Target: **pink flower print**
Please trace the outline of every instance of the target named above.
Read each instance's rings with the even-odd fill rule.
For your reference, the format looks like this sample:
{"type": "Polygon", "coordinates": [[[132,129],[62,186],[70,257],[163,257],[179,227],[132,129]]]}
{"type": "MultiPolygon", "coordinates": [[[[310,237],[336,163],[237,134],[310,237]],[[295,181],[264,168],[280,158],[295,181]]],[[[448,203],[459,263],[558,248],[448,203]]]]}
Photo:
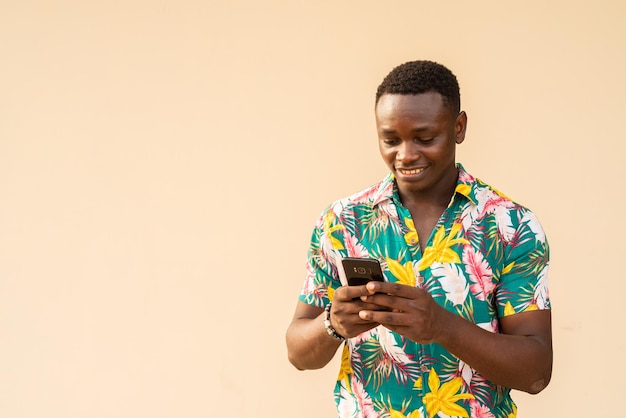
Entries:
{"type": "Polygon", "coordinates": [[[476,400],[470,400],[471,418],[495,418],[494,414],[491,412],[487,406],[481,404],[476,400]]]}
{"type": "Polygon", "coordinates": [[[465,270],[471,283],[470,286],[470,291],[478,300],[485,301],[495,288],[492,271],[489,265],[481,253],[477,251],[472,247],[468,245],[464,247],[463,256],[463,262],[465,266],[465,270]]]}

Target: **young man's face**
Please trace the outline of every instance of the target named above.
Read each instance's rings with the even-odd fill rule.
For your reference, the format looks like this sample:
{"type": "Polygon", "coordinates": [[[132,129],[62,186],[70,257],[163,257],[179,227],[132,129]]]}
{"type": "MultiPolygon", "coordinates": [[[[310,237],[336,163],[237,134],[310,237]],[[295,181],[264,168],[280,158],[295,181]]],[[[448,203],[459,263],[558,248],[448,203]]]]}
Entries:
{"type": "Polygon", "coordinates": [[[395,176],[401,196],[423,196],[444,191],[442,187],[448,188],[456,181],[457,173],[455,165],[455,146],[464,140],[466,121],[465,113],[454,114],[444,103],[442,96],[434,91],[421,94],[413,95],[383,94],[380,98],[375,109],[376,120],[381,156],[395,176]]]}

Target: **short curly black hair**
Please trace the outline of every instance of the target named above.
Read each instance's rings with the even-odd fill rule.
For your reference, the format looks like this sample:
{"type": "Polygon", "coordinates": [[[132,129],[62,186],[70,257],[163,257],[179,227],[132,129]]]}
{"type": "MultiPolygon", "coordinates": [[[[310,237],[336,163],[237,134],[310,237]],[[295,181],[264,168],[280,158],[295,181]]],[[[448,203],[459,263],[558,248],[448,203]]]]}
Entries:
{"type": "Polygon", "coordinates": [[[376,105],[383,94],[395,94],[412,95],[424,93],[432,91],[439,93],[443,98],[444,102],[453,112],[458,113],[460,110],[460,92],[458,82],[455,75],[446,67],[436,62],[425,60],[418,60],[404,63],[397,66],[387,75],[377,89],[375,103],[376,105]]]}

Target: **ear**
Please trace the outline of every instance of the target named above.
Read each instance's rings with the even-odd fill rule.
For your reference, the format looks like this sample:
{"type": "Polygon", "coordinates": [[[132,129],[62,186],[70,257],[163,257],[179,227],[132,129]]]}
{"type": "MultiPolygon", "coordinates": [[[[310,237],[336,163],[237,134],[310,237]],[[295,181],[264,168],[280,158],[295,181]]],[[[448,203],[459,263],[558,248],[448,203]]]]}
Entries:
{"type": "Polygon", "coordinates": [[[455,143],[460,144],[464,141],[467,124],[467,116],[465,112],[461,111],[457,117],[455,124],[455,143]]]}

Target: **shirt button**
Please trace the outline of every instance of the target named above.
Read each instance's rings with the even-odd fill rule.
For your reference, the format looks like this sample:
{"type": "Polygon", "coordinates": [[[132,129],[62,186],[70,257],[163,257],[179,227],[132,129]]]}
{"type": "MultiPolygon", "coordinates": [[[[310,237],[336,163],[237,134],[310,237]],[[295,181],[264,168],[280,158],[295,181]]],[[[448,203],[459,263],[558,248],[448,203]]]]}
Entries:
{"type": "Polygon", "coordinates": [[[425,365],[422,365],[420,368],[423,373],[427,373],[431,370],[425,365]]]}
{"type": "Polygon", "coordinates": [[[417,244],[417,240],[414,238],[413,237],[410,241],[411,245],[413,245],[417,244]]]}

